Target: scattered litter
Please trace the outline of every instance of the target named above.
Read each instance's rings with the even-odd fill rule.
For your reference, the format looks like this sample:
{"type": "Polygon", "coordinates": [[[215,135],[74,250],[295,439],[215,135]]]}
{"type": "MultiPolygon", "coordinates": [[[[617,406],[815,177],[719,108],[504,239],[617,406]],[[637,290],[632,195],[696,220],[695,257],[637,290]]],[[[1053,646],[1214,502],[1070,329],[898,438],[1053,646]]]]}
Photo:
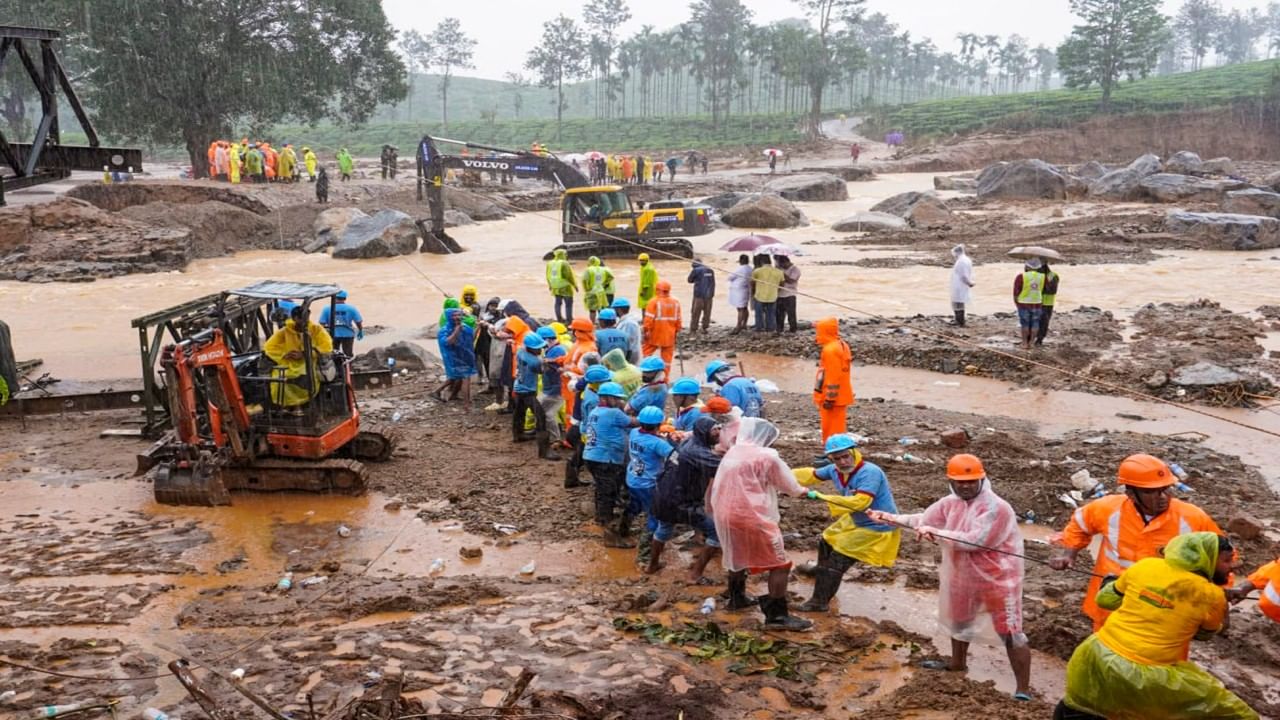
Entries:
{"type": "Polygon", "coordinates": [[[781,391],[778,385],[772,381],[767,379],[758,379],[756,383],[758,390],[762,393],[777,393],[781,391]]]}
{"type": "Polygon", "coordinates": [[[926,462],[925,460],[919,457],[906,453],[899,458],[900,461],[903,461],[908,463],[921,464],[926,462]]]}
{"type": "Polygon", "coordinates": [[[870,443],[872,438],[869,436],[863,435],[856,433],[850,433],[850,437],[859,445],[864,445],[870,443]]]}
{"type": "Polygon", "coordinates": [[[37,709],[35,713],[35,717],[55,717],[59,715],[70,713],[81,708],[81,704],[68,704],[66,705],[55,705],[45,706],[37,709]]]}
{"type": "Polygon", "coordinates": [[[1023,516],[1024,524],[1033,524],[1036,522],[1037,516],[1034,510],[1028,510],[1023,516]]]}
{"type": "Polygon", "coordinates": [[[444,570],[445,566],[445,560],[442,558],[436,558],[429,567],[428,574],[433,576],[441,574],[444,570]]]}
{"type": "Polygon", "coordinates": [[[329,578],[326,576],[312,576],[301,581],[300,585],[304,587],[308,587],[326,582],[329,578]]]}
{"type": "Polygon", "coordinates": [[[392,422],[399,422],[403,418],[403,414],[397,410],[392,416],[391,419],[392,422]]]}
{"type": "Polygon", "coordinates": [[[905,446],[909,446],[914,445],[919,443],[920,441],[917,439],[909,437],[903,437],[898,440],[900,445],[905,446]]]}
{"type": "Polygon", "coordinates": [[[1109,439],[1104,435],[1097,435],[1083,440],[1083,444],[1100,445],[1109,443],[1109,439]]]}
{"type": "Polygon", "coordinates": [[[709,615],[716,610],[716,601],[714,596],[710,596],[705,599],[700,608],[700,613],[703,615],[709,615]]]}
{"type": "Polygon", "coordinates": [[[535,572],[536,568],[536,561],[531,561],[524,565],[518,570],[521,575],[531,575],[535,572]]]}
{"type": "Polygon", "coordinates": [[[518,528],[513,525],[494,523],[492,527],[495,530],[505,535],[510,535],[518,532],[518,528]]]}
{"type": "Polygon", "coordinates": [[[1173,487],[1179,492],[1186,494],[1190,494],[1195,492],[1192,487],[1183,482],[1180,481],[1175,483],[1173,487]]]}
{"type": "Polygon", "coordinates": [[[242,681],[246,674],[245,668],[235,668],[230,675],[231,679],[236,682],[242,681]]]}
{"type": "Polygon", "coordinates": [[[463,526],[459,524],[450,524],[442,527],[440,529],[441,532],[450,532],[448,533],[460,532],[464,530],[463,526]]]}
{"type": "Polygon", "coordinates": [[[142,717],[146,720],[177,720],[175,719],[171,719],[169,715],[158,709],[154,708],[146,708],[142,714],[142,717]]]}
{"type": "Polygon", "coordinates": [[[1172,463],[1169,467],[1175,476],[1180,480],[1184,481],[1188,479],[1189,475],[1185,469],[1179,463],[1172,463]]]}
{"type": "Polygon", "coordinates": [[[1075,489],[1083,492],[1093,489],[1098,483],[1092,478],[1089,469],[1083,469],[1078,471],[1070,476],[1070,482],[1075,489]]]}
{"type": "Polygon", "coordinates": [[[502,405],[498,402],[494,402],[484,408],[484,412],[496,413],[501,409],[502,405]]]}
{"type": "Polygon", "coordinates": [[[1058,496],[1059,500],[1069,507],[1074,509],[1079,507],[1079,502],[1069,493],[1064,493],[1058,496]]]}
{"type": "Polygon", "coordinates": [[[337,534],[341,537],[345,538],[350,537],[352,532],[350,528],[344,525],[340,525],[337,530],[337,534]]]}
{"type": "Polygon", "coordinates": [[[277,589],[283,592],[286,592],[290,590],[293,584],[293,579],[292,581],[293,573],[288,571],[277,583],[277,589]]]}

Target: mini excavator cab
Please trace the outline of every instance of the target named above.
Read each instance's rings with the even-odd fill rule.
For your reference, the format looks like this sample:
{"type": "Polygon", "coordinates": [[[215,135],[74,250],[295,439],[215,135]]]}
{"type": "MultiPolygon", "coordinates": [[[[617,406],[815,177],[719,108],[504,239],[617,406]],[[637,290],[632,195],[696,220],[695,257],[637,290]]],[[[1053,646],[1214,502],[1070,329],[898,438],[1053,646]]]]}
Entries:
{"type": "Polygon", "coordinates": [[[329,304],[331,322],[325,330],[331,339],[338,286],[269,281],[222,293],[209,305],[180,306],[178,341],[164,347],[159,356],[158,367],[172,429],[139,459],[138,473],[153,471],[156,500],[165,504],[229,505],[231,490],[298,490],[355,493],[363,490],[366,470],[358,460],[384,461],[390,458],[395,439],[388,434],[361,427],[361,417],[351,381],[350,359],[329,346],[315,349],[309,328],[312,308],[329,304]],[[289,354],[272,358],[266,350],[274,333],[292,333],[289,354]],[[301,332],[284,329],[291,318],[307,323],[301,332]]]}

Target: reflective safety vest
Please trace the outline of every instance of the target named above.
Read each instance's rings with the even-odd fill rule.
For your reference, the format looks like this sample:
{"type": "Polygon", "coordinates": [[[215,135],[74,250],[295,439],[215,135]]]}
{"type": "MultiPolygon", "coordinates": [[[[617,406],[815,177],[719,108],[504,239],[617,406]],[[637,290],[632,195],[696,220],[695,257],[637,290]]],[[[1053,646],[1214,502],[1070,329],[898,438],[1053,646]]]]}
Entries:
{"type": "Polygon", "coordinates": [[[567,266],[567,261],[558,259],[554,259],[548,262],[547,269],[547,280],[550,287],[553,292],[567,288],[570,283],[566,276],[567,266]]]}
{"type": "Polygon", "coordinates": [[[654,304],[655,309],[654,318],[655,322],[669,321],[673,322],[680,319],[680,307],[678,301],[672,298],[657,298],[654,304]]]}
{"type": "Polygon", "coordinates": [[[1041,272],[1037,271],[1025,271],[1022,276],[1022,288],[1017,300],[1018,304],[1037,305],[1042,304],[1045,279],[1045,275],[1041,272]]]}
{"type": "Polygon", "coordinates": [[[1051,294],[1047,289],[1052,282],[1058,280],[1058,274],[1054,271],[1050,271],[1045,281],[1045,286],[1046,290],[1042,292],[1042,296],[1041,305],[1049,307],[1053,307],[1056,300],[1056,290],[1051,294]]]}
{"type": "Polygon", "coordinates": [[[1280,559],[1265,565],[1248,578],[1255,586],[1261,588],[1261,595],[1258,604],[1260,610],[1266,617],[1280,623],[1280,559]]]}

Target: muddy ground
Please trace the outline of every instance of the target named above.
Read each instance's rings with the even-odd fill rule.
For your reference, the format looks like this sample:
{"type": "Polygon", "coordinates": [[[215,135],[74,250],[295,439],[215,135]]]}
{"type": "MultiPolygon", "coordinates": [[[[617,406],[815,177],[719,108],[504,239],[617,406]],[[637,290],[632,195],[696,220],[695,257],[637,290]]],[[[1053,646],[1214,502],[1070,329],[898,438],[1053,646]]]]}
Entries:
{"type": "MultiPolygon", "coordinates": [[[[561,464],[536,461],[531,445],[510,445],[507,417],[440,405],[427,393],[434,379],[430,371],[364,396],[365,416],[374,423],[400,413],[401,445],[391,462],[374,467],[368,497],[237,495],[233,508],[175,509],[151,504],[146,483],[126,477],[141,441],[98,438],[98,429],[130,424],[130,413],[29,419],[26,431],[6,420],[0,432],[19,441],[0,456],[6,481],[0,488],[15,512],[0,525],[0,563],[10,582],[0,601],[37,609],[18,613],[0,629],[0,654],[18,661],[87,675],[145,676],[179,653],[224,674],[243,666],[248,687],[294,712],[305,706],[308,692],[319,709],[339,705],[387,672],[403,672],[407,692],[433,713],[494,704],[522,668],[538,674],[524,705],[577,718],[816,718],[870,713],[901,718],[960,718],[981,710],[1012,718],[1045,718],[1061,687],[1061,664],[1089,628],[1077,609],[1085,578],[1028,564],[1026,629],[1038,654],[1035,684],[1048,703],[1018,704],[1008,698],[1008,672],[995,650],[971,679],[919,669],[920,660],[939,656],[930,632],[937,550],[907,538],[895,569],[852,571],[833,612],[820,618],[817,632],[785,639],[788,662],[768,653],[752,658],[719,652],[696,608],[719,588],[685,584],[686,551],[674,547],[666,570],[650,578],[635,570],[632,551],[602,549],[590,519],[590,489],[563,490],[561,464]],[[287,570],[297,585],[287,594],[273,587],[287,570]],[[427,568],[436,556],[447,562],[439,577],[427,568]],[[480,559],[463,560],[461,548],[480,549],[480,559]],[[619,620],[651,629],[622,631],[619,620]]],[[[1067,520],[1071,474],[1086,468],[1111,491],[1115,466],[1132,451],[1152,452],[1189,469],[1193,500],[1234,531],[1247,567],[1280,553],[1275,523],[1280,504],[1256,471],[1191,439],[1083,430],[1046,438],[1028,423],[862,397],[850,415],[868,458],[884,466],[903,511],[919,510],[945,492],[942,468],[951,452],[937,437],[950,428],[966,428],[1002,495],[1027,518],[1028,555],[1046,557],[1045,540],[1067,520]]],[[[1197,647],[1197,655],[1265,715],[1280,717],[1280,700],[1266,684],[1280,661],[1280,632],[1242,607],[1228,636],[1197,647]]],[[[169,679],[99,683],[28,676],[0,667],[0,685],[20,688],[19,707],[119,696],[126,707],[158,706],[184,717],[198,714],[169,679]]],[[[807,395],[768,394],[767,413],[784,431],[777,448],[793,467],[811,463],[820,441],[807,395]]],[[[782,502],[783,530],[798,559],[810,558],[828,514],[822,505],[789,497],[782,502]]],[[[758,635],[756,614],[716,611],[709,619],[725,630],[758,635]]],[[[209,681],[215,695],[248,715],[247,706],[218,679],[209,681]]],[[[795,601],[808,596],[807,580],[797,575],[791,584],[795,601]]],[[[724,576],[714,562],[708,573],[719,583],[724,576]]]]}

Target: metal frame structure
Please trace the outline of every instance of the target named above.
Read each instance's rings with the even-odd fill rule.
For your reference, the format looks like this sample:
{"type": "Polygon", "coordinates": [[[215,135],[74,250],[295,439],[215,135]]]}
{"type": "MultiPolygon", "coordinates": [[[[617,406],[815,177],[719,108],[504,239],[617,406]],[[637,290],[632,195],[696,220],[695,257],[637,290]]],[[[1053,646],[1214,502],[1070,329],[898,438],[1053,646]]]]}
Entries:
{"type": "Polygon", "coordinates": [[[41,116],[31,143],[10,143],[0,130],[0,206],[4,205],[5,192],[63,179],[69,176],[72,170],[97,171],[105,167],[114,171],[123,171],[130,167],[137,171],[142,170],[142,152],[138,149],[103,147],[96,131],[54,49],[54,42],[62,36],[58,31],[42,28],[0,25],[0,71],[12,52],[20,60],[40,96],[41,116]],[[57,98],[60,87],[89,142],[88,146],[65,145],[61,144],[57,98]],[[40,61],[38,67],[35,58],[37,53],[40,61]]]}

